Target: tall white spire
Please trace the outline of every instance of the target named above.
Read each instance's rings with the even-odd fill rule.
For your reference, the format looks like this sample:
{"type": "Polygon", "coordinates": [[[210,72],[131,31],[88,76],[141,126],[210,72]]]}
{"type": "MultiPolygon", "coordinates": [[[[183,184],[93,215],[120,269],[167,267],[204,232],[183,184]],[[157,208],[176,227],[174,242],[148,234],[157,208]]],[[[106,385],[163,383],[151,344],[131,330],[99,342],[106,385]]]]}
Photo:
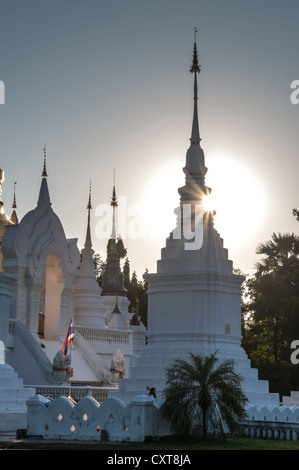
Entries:
{"type": "Polygon", "coordinates": [[[106,308],[101,301],[101,290],[96,279],[95,269],[93,259],[94,251],[92,247],[90,224],[90,212],[92,208],[91,199],[91,182],[90,182],[88,203],[87,206],[88,213],[86,238],[84,247],[81,252],[81,261],[76,280],[75,289],[75,324],[83,326],[88,326],[103,329],[107,329],[105,315],[106,308]]]}
{"type": "Polygon", "coordinates": [[[205,175],[207,171],[205,164],[205,158],[203,150],[200,143],[201,141],[199,129],[198,110],[198,98],[197,75],[201,70],[198,60],[198,56],[196,38],[197,29],[194,27],[194,39],[192,63],[189,70],[194,76],[194,88],[193,99],[194,103],[190,145],[186,154],[186,163],[183,170],[186,176],[185,185],[178,190],[181,197],[181,204],[201,204],[203,199],[204,194],[206,194],[207,189],[205,185],[205,175]]]}

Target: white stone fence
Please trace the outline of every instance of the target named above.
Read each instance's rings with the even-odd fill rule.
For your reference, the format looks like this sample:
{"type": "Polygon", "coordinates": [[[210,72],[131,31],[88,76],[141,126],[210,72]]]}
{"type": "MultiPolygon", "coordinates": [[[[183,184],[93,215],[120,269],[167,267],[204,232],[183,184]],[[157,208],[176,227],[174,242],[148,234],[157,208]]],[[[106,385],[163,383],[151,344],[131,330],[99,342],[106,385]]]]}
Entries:
{"type": "MultiPolygon", "coordinates": [[[[64,396],[52,401],[36,393],[27,402],[27,436],[48,439],[86,440],[101,441],[105,440],[114,441],[137,441],[142,442],[148,436],[165,436],[170,434],[169,424],[163,419],[161,411],[161,402],[156,402],[151,398],[145,395],[138,395],[128,404],[113,396],[101,403],[89,396],[83,398],[76,404],[64,396]]],[[[247,410],[249,418],[241,423],[244,434],[250,437],[286,440],[299,440],[299,406],[261,406],[249,406],[247,410]]]]}
{"type": "Polygon", "coordinates": [[[299,440],[299,406],[296,405],[289,407],[285,405],[279,406],[265,406],[263,405],[255,406],[250,405],[247,409],[248,419],[241,423],[244,434],[253,438],[262,438],[284,440],[299,440]]]}
{"type": "Polygon", "coordinates": [[[62,396],[52,402],[37,393],[27,401],[27,436],[48,439],[89,440],[99,441],[103,440],[116,441],[132,441],[143,442],[146,436],[170,435],[168,423],[163,420],[160,410],[160,404],[154,402],[152,398],[145,395],[138,395],[128,405],[116,397],[109,398],[101,404],[91,397],[84,397],[76,404],[66,397],[62,396]]]}

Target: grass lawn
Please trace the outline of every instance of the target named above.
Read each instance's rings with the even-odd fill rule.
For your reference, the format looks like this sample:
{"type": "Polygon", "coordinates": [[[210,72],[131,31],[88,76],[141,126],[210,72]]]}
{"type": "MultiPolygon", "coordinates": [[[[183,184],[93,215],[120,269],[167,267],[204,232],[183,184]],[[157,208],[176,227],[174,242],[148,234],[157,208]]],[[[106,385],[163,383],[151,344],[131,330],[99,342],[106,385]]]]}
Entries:
{"type": "Polygon", "coordinates": [[[283,441],[263,439],[255,439],[244,437],[228,437],[226,442],[218,440],[212,440],[205,442],[201,441],[195,442],[179,442],[173,438],[167,438],[159,440],[152,440],[142,443],[108,443],[73,441],[49,441],[45,440],[35,441],[26,439],[18,441],[0,442],[0,450],[26,450],[99,450],[108,450],[112,453],[119,451],[166,451],[170,451],[173,453],[178,451],[211,450],[282,450],[299,450],[299,441],[283,441]]]}

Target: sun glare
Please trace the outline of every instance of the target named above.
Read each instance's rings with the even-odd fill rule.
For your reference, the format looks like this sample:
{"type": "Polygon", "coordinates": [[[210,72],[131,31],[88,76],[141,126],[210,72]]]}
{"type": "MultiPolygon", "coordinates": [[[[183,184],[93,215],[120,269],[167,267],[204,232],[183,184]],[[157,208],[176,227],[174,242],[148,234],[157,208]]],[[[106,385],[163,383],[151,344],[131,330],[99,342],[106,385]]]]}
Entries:
{"type": "Polygon", "coordinates": [[[217,205],[217,200],[216,202],[213,194],[214,193],[204,196],[203,201],[203,207],[205,211],[211,212],[215,210],[215,206],[217,205]]]}
{"type": "MultiPolygon", "coordinates": [[[[208,211],[216,211],[214,218],[214,226],[224,241],[224,246],[230,249],[241,249],[259,229],[265,216],[267,208],[267,198],[264,187],[259,178],[249,168],[233,159],[222,155],[205,159],[208,170],[206,177],[206,185],[211,188],[211,195],[204,197],[204,208],[208,211]]],[[[155,239],[163,244],[176,224],[176,217],[173,210],[179,205],[178,188],[184,185],[185,176],[182,170],[182,163],[164,168],[154,175],[145,189],[143,199],[144,209],[143,213],[147,229],[148,238],[155,239]]]]}

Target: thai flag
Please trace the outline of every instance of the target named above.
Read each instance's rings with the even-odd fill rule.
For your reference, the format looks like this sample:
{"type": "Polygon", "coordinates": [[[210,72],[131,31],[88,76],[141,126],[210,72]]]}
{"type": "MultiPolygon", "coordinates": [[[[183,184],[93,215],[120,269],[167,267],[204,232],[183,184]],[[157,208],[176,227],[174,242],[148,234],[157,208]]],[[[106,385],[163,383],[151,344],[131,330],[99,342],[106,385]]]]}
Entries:
{"type": "Polygon", "coordinates": [[[74,326],[71,319],[71,321],[68,330],[63,346],[62,345],[61,351],[63,351],[63,358],[65,358],[67,354],[68,346],[69,344],[73,342],[74,336],[74,326]]]}

